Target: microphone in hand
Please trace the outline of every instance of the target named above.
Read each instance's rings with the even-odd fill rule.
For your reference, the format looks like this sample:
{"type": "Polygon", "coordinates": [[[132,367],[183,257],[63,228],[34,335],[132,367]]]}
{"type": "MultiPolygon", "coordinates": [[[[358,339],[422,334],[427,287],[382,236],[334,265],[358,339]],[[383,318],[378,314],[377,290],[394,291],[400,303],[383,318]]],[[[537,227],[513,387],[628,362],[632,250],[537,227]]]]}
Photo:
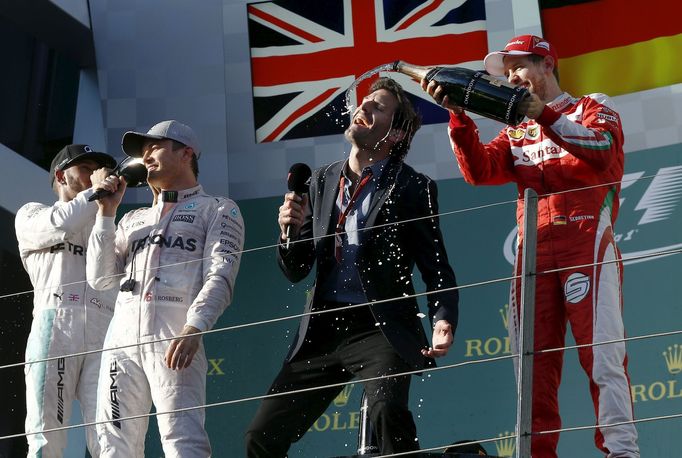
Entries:
{"type": "MultiPolygon", "coordinates": [[[[138,161],[131,161],[126,164],[126,160],[116,167],[112,173],[114,175],[125,178],[126,183],[128,187],[136,187],[145,185],[146,183],[148,171],[143,163],[138,161]]],[[[90,202],[100,199],[104,197],[113,193],[105,189],[97,189],[87,200],[90,202]]]]}
{"type": "MultiPolygon", "coordinates": [[[[301,163],[294,163],[290,169],[287,178],[287,182],[288,190],[293,192],[300,197],[301,196],[308,193],[312,173],[310,168],[307,164],[301,163]]],[[[286,225],[286,247],[288,250],[290,241],[290,232],[291,228],[290,225],[286,225]]]]}

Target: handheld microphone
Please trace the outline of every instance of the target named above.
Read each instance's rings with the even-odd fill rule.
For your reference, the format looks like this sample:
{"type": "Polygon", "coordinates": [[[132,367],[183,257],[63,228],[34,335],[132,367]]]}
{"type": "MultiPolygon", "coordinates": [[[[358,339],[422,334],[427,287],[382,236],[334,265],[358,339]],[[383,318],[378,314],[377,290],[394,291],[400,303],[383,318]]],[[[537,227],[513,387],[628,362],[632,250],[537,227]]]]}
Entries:
{"type": "MultiPolygon", "coordinates": [[[[134,187],[146,185],[147,176],[148,172],[145,166],[142,162],[134,161],[122,161],[112,172],[114,175],[125,178],[128,187],[134,187]]],[[[101,199],[101,198],[111,194],[110,191],[103,189],[97,189],[88,199],[89,202],[101,199]]]]}
{"type": "MultiPolygon", "coordinates": [[[[287,182],[288,190],[293,192],[299,196],[308,193],[312,173],[310,168],[307,164],[301,163],[295,163],[290,168],[287,178],[287,182]]],[[[290,226],[286,225],[286,249],[289,249],[290,237],[290,226]]]]}

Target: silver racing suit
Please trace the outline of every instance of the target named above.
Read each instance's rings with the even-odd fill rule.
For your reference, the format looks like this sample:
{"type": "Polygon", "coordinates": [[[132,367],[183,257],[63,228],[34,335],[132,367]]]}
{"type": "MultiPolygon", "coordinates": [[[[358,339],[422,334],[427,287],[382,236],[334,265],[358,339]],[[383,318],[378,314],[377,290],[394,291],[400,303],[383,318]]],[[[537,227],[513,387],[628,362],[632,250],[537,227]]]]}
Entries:
{"type": "MultiPolygon", "coordinates": [[[[187,324],[204,331],[211,329],[231,301],[244,239],[243,221],[238,207],[231,199],[206,195],[200,186],[177,192],[177,203],[164,202],[163,196],[154,207],[135,210],[127,213],[115,228],[113,218],[98,216],[90,240],[91,247],[88,253],[88,279],[96,290],[119,282],[121,289],[116,304],[117,308],[105,342],[106,348],[132,344],[136,346],[104,352],[99,384],[97,420],[112,420],[97,426],[103,457],[143,457],[147,418],[124,421],[117,420],[132,415],[149,413],[152,402],[159,412],[205,404],[207,362],[203,343],[189,367],[176,371],[166,368],[164,356],[170,342],[146,343],[152,340],[177,336],[187,324]],[[164,206],[172,208],[161,217],[164,206]],[[111,277],[125,272],[125,276],[111,277]]],[[[203,408],[176,414],[156,416],[165,457],[207,457],[212,452],[205,429],[203,408]]]]}
{"type": "MultiPolygon", "coordinates": [[[[104,337],[112,316],[117,289],[97,292],[88,286],[86,280],[86,248],[97,210],[97,204],[86,202],[94,191],[87,189],[68,202],[58,201],[52,206],[36,203],[27,203],[16,213],[15,224],[21,259],[34,287],[33,321],[26,349],[26,360],[30,361],[102,348],[104,337]]],[[[46,362],[29,364],[25,367],[27,411],[26,432],[40,431],[68,425],[74,398],[79,400],[85,423],[95,421],[96,391],[101,354],[95,353],[90,355],[66,358],[62,357],[46,362]]],[[[62,456],[68,432],[64,431],[28,435],[29,451],[27,456],[62,456]]],[[[87,446],[93,456],[98,456],[99,448],[94,427],[86,427],[87,446]]]]}

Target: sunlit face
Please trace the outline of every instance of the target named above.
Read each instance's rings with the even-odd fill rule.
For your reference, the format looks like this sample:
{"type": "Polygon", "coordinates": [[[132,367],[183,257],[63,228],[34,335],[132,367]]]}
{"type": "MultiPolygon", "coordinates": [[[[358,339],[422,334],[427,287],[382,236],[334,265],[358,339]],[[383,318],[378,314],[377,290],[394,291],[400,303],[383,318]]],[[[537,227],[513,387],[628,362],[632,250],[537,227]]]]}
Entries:
{"type": "Polygon", "coordinates": [[[184,152],[184,148],[173,150],[173,141],[168,139],[155,140],[151,139],[144,142],[142,150],[143,154],[142,159],[148,171],[148,182],[153,185],[157,185],[162,188],[165,183],[172,182],[183,171],[182,157],[184,152]]]}
{"type": "MultiPolygon", "coordinates": [[[[91,176],[94,171],[101,167],[97,162],[91,159],[85,159],[78,161],[62,172],[61,180],[63,180],[66,184],[64,197],[68,200],[73,199],[78,193],[90,188],[92,185],[91,180],[91,176]]],[[[61,179],[58,175],[56,179],[61,179]]]]}
{"type": "Polygon", "coordinates": [[[521,86],[526,88],[532,93],[537,95],[544,100],[547,87],[547,79],[551,72],[551,67],[547,67],[544,61],[538,62],[532,61],[530,57],[526,55],[509,55],[504,57],[504,74],[509,82],[516,86],[521,86]]]}
{"type": "Polygon", "coordinates": [[[345,130],[345,135],[349,142],[363,149],[377,149],[389,135],[393,119],[393,115],[398,107],[398,100],[391,92],[385,89],[380,89],[367,95],[353,114],[350,126],[345,130]]]}

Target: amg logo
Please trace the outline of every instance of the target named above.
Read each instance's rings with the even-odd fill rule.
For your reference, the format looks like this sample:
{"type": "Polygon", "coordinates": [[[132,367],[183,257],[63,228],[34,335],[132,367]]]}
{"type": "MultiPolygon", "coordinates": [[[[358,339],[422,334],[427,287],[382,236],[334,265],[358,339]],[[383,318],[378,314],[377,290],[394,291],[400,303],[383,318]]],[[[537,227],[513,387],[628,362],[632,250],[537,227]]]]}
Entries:
{"type": "Polygon", "coordinates": [[[195,218],[195,215],[182,214],[178,214],[173,217],[172,221],[180,221],[182,222],[193,223],[195,218]]]}
{"type": "Polygon", "coordinates": [[[59,358],[57,361],[57,372],[58,376],[57,387],[57,418],[61,425],[63,424],[64,410],[64,401],[63,396],[64,382],[65,362],[65,358],[59,358]]]}
{"type": "MultiPolygon", "coordinates": [[[[109,373],[111,381],[110,386],[110,399],[112,410],[112,419],[116,420],[120,419],[120,409],[118,397],[118,388],[116,384],[116,377],[118,372],[117,363],[115,360],[111,362],[110,367],[109,373]]],[[[121,425],[120,421],[113,421],[112,425],[121,430],[121,425]]]]}

